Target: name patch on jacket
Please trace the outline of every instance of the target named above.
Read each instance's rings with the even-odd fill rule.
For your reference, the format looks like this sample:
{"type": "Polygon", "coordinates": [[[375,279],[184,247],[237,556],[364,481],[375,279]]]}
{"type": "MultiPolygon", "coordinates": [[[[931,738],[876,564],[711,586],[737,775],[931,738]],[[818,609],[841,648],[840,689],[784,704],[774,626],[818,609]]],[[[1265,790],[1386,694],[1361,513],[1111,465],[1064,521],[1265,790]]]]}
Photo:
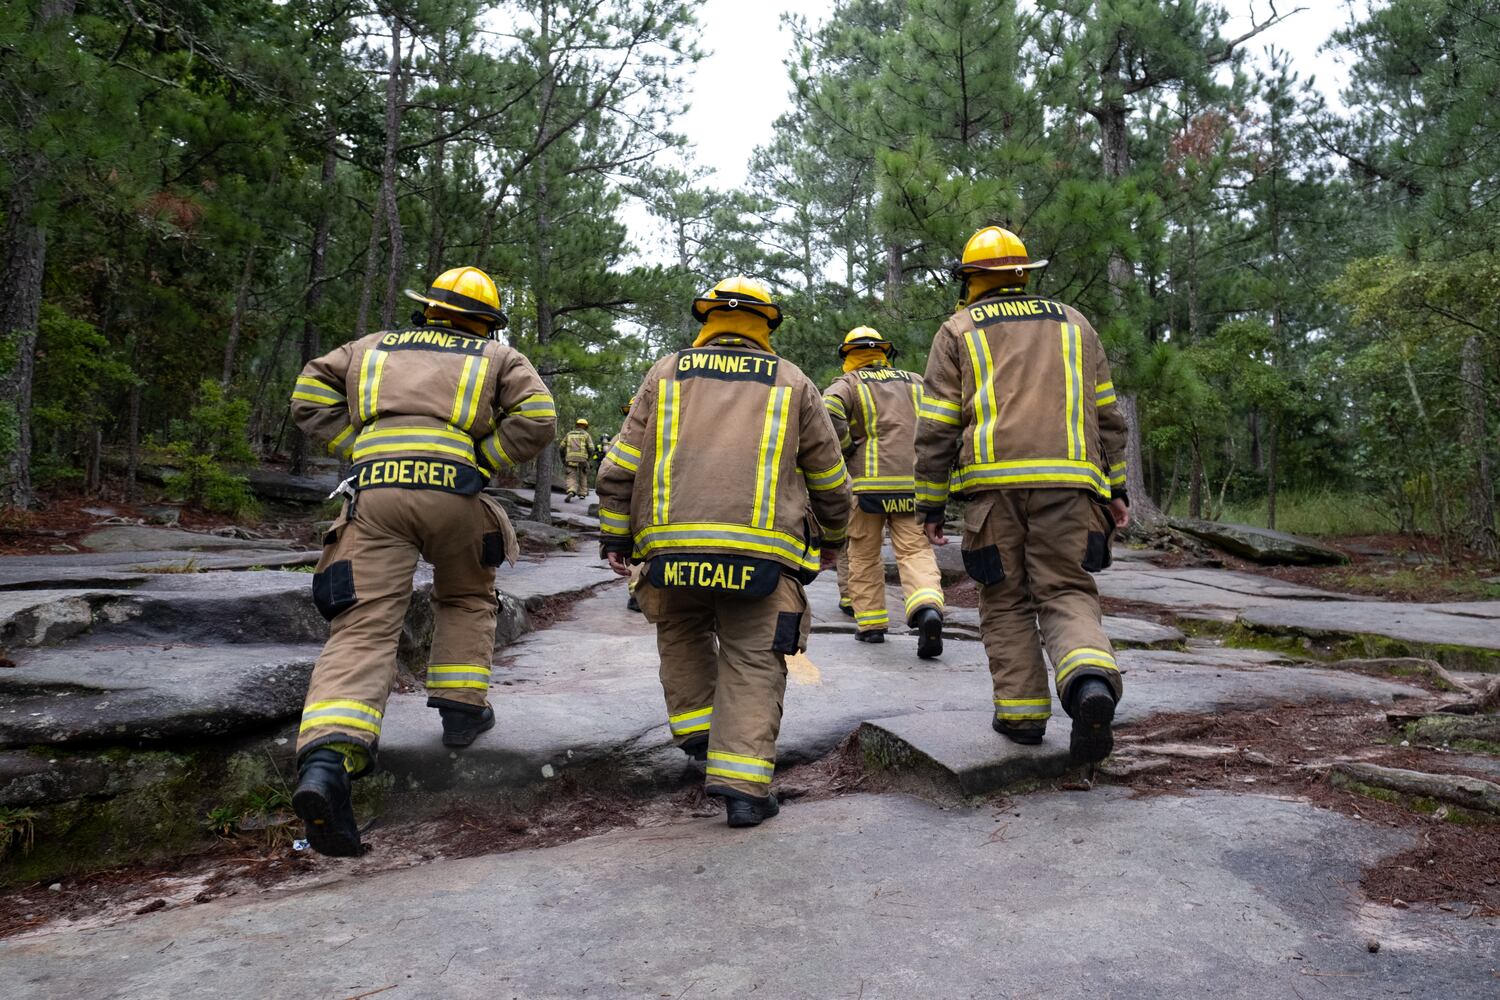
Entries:
{"type": "Polygon", "coordinates": [[[677,378],[682,379],[700,377],[731,381],[751,381],[769,385],[775,385],[779,359],[771,355],[736,352],[712,349],[688,350],[679,353],[677,363],[677,378]]]}
{"type": "Polygon", "coordinates": [[[901,514],[916,514],[916,502],[913,494],[880,493],[857,493],[856,498],[861,510],[867,513],[890,516],[901,514]]]}
{"type": "Polygon", "coordinates": [[[450,330],[433,328],[417,329],[387,332],[380,339],[380,346],[386,350],[423,350],[472,355],[482,354],[487,340],[454,332],[450,330]]]}
{"type": "Polygon", "coordinates": [[[652,558],[648,567],[648,578],[652,586],[660,588],[682,588],[706,590],[746,597],[765,597],[774,591],[779,581],[782,566],[774,561],[735,556],[715,555],[668,555],[652,558]]]}
{"type": "Polygon", "coordinates": [[[897,381],[912,382],[912,373],[903,370],[892,368],[859,368],[854,371],[860,380],[876,382],[897,381]]]}
{"type": "Polygon", "coordinates": [[[392,487],[434,490],[467,496],[479,493],[485,485],[486,477],[472,466],[447,461],[412,458],[394,458],[363,462],[352,467],[351,472],[356,490],[392,487]]]}
{"type": "Polygon", "coordinates": [[[1022,298],[1018,299],[1002,299],[986,301],[969,306],[967,310],[974,323],[981,328],[1005,322],[1033,320],[1041,318],[1065,319],[1067,314],[1064,308],[1060,303],[1038,298],[1022,298]]]}

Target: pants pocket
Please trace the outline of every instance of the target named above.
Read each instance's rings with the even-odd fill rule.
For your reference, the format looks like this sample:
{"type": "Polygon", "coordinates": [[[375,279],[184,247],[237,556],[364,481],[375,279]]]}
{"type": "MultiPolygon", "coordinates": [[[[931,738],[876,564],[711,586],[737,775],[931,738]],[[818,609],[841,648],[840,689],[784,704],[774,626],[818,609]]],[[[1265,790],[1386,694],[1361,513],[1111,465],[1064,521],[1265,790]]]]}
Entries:
{"type": "Polygon", "coordinates": [[[476,496],[484,511],[485,530],[481,537],[481,564],[487,567],[498,567],[505,561],[514,564],[519,554],[519,548],[513,528],[504,507],[491,497],[481,493],[476,496]]]}
{"type": "Polygon", "coordinates": [[[355,587],[352,562],[346,559],[331,563],[325,569],[314,574],[312,584],[314,605],[325,620],[331,621],[358,603],[355,587]]]}
{"type": "Polygon", "coordinates": [[[1085,552],[1081,565],[1086,572],[1097,573],[1109,567],[1112,563],[1111,539],[1114,531],[1114,523],[1112,515],[1108,508],[1091,501],[1090,522],[1086,540],[1085,552]]]}
{"type": "Polygon", "coordinates": [[[481,545],[481,564],[486,567],[497,567],[501,565],[505,557],[504,537],[500,532],[489,532],[483,535],[481,545]]]}
{"type": "Polygon", "coordinates": [[[772,652],[790,655],[799,652],[801,648],[801,639],[803,612],[778,612],[772,646],[772,652]]]}

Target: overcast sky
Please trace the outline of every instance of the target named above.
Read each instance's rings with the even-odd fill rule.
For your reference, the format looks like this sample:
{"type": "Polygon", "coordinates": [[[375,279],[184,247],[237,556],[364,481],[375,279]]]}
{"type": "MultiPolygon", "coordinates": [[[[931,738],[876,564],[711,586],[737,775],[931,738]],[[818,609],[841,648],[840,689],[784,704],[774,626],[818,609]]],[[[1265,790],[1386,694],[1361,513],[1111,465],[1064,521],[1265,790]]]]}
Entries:
{"type": "MultiPolygon", "coordinates": [[[[752,151],[772,138],[774,119],[787,109],[789,88],[783,60],[793,42],[781,23],[783,14],[794,10],[816,24],[827,18],[833,0],[756,0],[707,0],[700,15],[701,45],[707,56],[688,78],[692,108],[677,121],[678,130],[694,141],[696,161],[714,171],[714,183],[724,188],[743,185],[752,151]]],[[[1308,7],[1253,41],[1247,51],[1258,60],[1269,44],[1288,51],[1300,76],[1317,78],[1320,88],[1333,97],[1344,77],[1329,55],[1318,51],[1334,29],[1347,21],[1348,12],[1345,0],[1279,0],[1279,10],[1308,7]]],[[[1262,21],[1270,10],[1268,0],[1225,0],[1232,16],[1225,33],[1233,37],[1249,28],[1251,6],[1262,21]]]]}

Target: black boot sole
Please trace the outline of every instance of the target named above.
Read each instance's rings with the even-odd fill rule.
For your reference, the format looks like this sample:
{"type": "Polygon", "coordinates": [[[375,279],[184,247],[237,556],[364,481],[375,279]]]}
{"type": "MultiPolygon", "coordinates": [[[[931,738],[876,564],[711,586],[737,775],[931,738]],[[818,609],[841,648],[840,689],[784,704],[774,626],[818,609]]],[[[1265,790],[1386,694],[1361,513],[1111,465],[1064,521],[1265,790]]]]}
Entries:
{"type": "MultiPolygon", "coordinates": [[[[294,812],[304,821],[309,845],[319,854],[332,857],[359,857],[364,851],[356,828],[353,834],[346,833],[336,821],[334,804],[320,790],[299,788],[293,795],[292,804],[294,812]]],[[[349,826],[354,826],[351,816],[349,826]]]]}
{"type": "Polygon", "coordinates": [[[885,641],[885,631],[877,632],[857,632],[855,637],[857,641],[869,644],[883,644],[885,641]]]}
{"type": "Polygon", "coordinates": [[[917,649],[917,654],[920,659],[931,659],[941,656],[943,651],[942,628],[943,623],[941,619],[925,621],[920,631],[917,649]]]}
{"type": "Polygon", "coordinates": [[[1115,704],[1113,697],[1106,691],[1096,689],[1081,699],[1074,708],[1070,744],[1070,754],[1075,763],[1099,763],[1111,755],[1113,747],[1112,721],[1114,716],[1115,704]]]}
{"type": "Polygon", "coordinates": [[[492,716],[474,730],[457,733],[445,732],[442,738],[442,744],[447,747],[454,748],[461,748],[469,746],[482,734],[494,728],[496,719],[492,716]]]}

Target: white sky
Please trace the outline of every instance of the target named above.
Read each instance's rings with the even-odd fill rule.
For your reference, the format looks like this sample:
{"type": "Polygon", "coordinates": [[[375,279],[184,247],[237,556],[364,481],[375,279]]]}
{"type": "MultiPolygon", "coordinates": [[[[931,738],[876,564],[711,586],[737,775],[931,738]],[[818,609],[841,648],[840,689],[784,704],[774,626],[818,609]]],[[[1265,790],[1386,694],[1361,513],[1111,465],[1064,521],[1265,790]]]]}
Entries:
{"type": "MultiPolygon", "coordinates": [[[[744,184],[752,150],[772,139],[774,120],[789,107],[789,82],[782,62],[792,46],[791,34],[781,26],[782,14],[793,12],[804,15],[814,24],[825,20],[833,0],[757,0],[707,0],[700,13],[700,43],[706,57],[687,78],[691,107],[675,124],[694,144],[697,163],[714,170],[713,182],[722,187],[736,187],[744,184]]],[[[1268,44],[1288,50],[1293,58],[1293,65],[1303,78],[1316,77],[1321,90],[1333,97],[1344,76],[1329,55],[1317,53],[1332,31],[1348,20],[1345,0],[1279,0],[1278,9],[1308,8],[1250,43],[1249,54],[1258,61],[1268,44]]],[[[1261,21],[1269,12],[1269,0],[1224,0],[1232,16],[1225,33],[1231,37],[1247,31],[1252,7],[1261,21]]]]}

